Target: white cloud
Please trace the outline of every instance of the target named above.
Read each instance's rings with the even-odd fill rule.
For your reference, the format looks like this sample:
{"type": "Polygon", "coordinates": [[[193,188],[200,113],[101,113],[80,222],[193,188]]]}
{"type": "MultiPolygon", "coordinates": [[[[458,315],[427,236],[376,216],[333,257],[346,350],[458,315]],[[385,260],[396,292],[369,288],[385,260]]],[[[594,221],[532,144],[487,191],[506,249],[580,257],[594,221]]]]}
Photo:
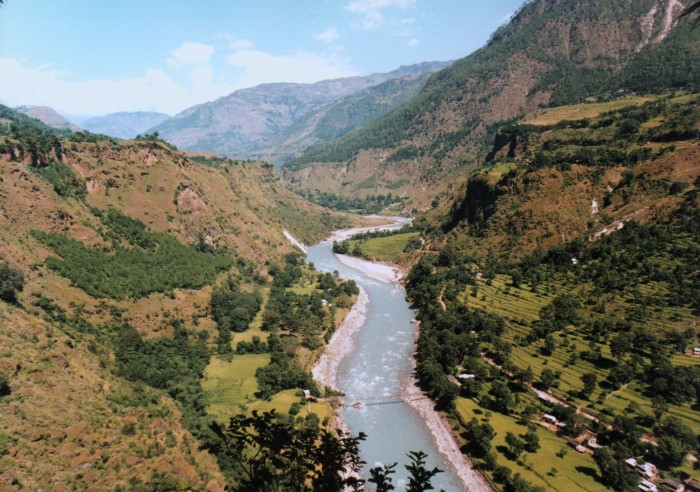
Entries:
{"type": "Polygon", "coordinates": [[[140,75],[118,80],[93,79],[81,80],[50,65],[36,67],[28,66],[14,58],[0,58],[0,102],[9,106],[28,105],[44,105],[52,107],[62,113],[77,116],[90,116],[122,111],[158,111],[174,115],[188,107],[221,97],[238,89],[273,82],[313,83],[320,80],[350,76],[358,74],[337,54],[328,55],[298,51],[289,54],[275,55],[252,49],[253,42],[230,38],[230,46],[238,48],[225,59],[230,69],[221,71],[216,63],[222,55],[213,46],[191,42],[184,43],[172,51],[160,67],[153,68],[140,75]]]}
{"type": "Polygon", "coordinates": [[[338,33],[336,28],[332,27],[328,27],[322,32],[314,35],[314,39],[322,42],[327,44],[331,44],[338,40],[340,37],[338,33]]]}
{"type": "Polygon", "coordinates": [[[404,9],[411,7],[416,3],[416,0],[353,0],[344,8],[353,13],[358,14],[363,16],[363,27],[366,29],[374,29],[379,27],[384,24],[385,18],[382,10],[386,8],[393,7],[404,9]]]}
{"type": "Polygon", "coordinates": [[[212,46],[198,43],[188,42],[184,42],[181,46],[172,51],[171,56],[167,61],[168,65],[176,69],[186,72],[190,82],[190,92],[193,99],[200,101],[215,98],[230,93],[233,89],[233,85],[222,83],[216,83],[213,81],[214,71],[210,63],[210,60],[216,49],[212,46]]]}
{"type": "Polygon", "coordinates": [[[26,104],[51,106],[60,112],[83,115],[105,114],[118,111],[152,110],[173,114],[194,101],[190,92],[185,88],[177,83],[161,69],[148,70],[143,76],[119,81],[99,80],[76,81],[68,79],[64,73],[49,70],[45,68],[36,68],[26,67],[13,58],[0,58],[0,73],[4,74],[0,82],[0,97],[3,103],[12,106],[26,104]]]}
{"type": "Polygon", "coordinates": [[[251,40],[234,38],[231,40],[230,47],[236,51],[243,50],[249,50],[254,47],[254,43],[251,40]]]}
{"type": "Polygon", "coordinates": [[[243,74],[236,85],[240,88],[251,87],[264,83],[280,82],[311,83],[323,80],[358,75],[355,71],[342,60],[335,56],[328,56],[300,51],[287,55],[274,55],[255,50],[240,50],[227,57],[226,62],[243,70],[243,74]]]}
{"type": "Polygon", "coordinates": [[[413,38],[407,42],[406,45],[406,46],[411,47],[415,46],[419,44],[419,40],[415,38],[413,38]]]}
{"type": "Polygon", "coordinates": [[[213,46],[189,42],[184,42],[181,46],[172,51],[171,56],[167,61],[169,65],[175,68],[180,68],[190,66],[207,65],[215,50],[213,46]]]}

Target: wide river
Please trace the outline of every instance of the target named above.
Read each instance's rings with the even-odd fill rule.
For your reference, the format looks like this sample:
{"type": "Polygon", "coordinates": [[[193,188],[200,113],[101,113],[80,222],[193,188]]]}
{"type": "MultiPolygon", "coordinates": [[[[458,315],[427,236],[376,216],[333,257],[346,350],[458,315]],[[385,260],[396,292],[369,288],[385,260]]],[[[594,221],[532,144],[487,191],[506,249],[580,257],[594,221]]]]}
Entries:
{"type": "Polygon", "coordinates": [[[414,315],[405,297],[405,290],[397,283],[376,280],[343,263],[332,253],[332,241],[326,241],[309,248],[306,261],[312,262],[318,270],[326,272],[338,271],[341,277],[353,280],[368,293],[369,302],[366,322],[355,334],[353,352],[342,360],[338,369],[338,388],[344,392],[346,405],[342,413],[342,419],[353,435],[363,432],[369,436],[361,445],[361,458],[366,462],[364,474],[368,476],[368,469],[378,464],[399,463],[392,478],[398,490],[403,490],[408,474],[404,467],[409,461],[406,455],[409,451],[424,451],[429,455],[428,464],[431,468],[435,466],[445,471],[432,480],[435,490],[460,491],[465,487],[451,470],[444,456],[438,451],[426,423],[408,404],[401,400],[401,393],[411,376],[416,326],[413,322],[414,315]]]}

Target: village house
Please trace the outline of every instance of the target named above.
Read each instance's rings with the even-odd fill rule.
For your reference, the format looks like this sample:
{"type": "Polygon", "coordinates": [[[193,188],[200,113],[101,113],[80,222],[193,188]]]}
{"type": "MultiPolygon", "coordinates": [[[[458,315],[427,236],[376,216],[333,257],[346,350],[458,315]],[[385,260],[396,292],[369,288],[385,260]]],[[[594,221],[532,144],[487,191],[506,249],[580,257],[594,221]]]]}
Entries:
{"type": "Polygon", "coordinates": [[[624,461],[628,466],[636,471],[643,477],[646,479],[655,479],[658,475],[657,467],[653,464],[648,462],[641,462],[634,458],[629,458],[624,461]]]}
{"type": "Polygon", "coordinates": [[[665,492],[685,492],[685,485],[681,482],[677,480],[670,478],[666,478],[660,483],[661,489],[665,492]]]}

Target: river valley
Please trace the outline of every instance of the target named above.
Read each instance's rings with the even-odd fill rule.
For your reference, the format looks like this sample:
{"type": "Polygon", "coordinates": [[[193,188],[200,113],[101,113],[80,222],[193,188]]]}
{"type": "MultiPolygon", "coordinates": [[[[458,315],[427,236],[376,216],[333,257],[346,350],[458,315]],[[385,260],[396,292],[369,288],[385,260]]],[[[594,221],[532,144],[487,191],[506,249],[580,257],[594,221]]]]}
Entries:
{"type": "MultiPolygon", "coordinates": [[[[388,464],[398,462],[393,480],[398,490],[403,490],[408,474],[403,465],[408,463],[407,452],[421,450],[428,453],[428,466],[445,470],[433,479],[435,490],[455,491],[466,490],[462,480],[455,472],[455,467],[439,450],[436,439],[425,421],[407,400],[425,398],[412,384],[412,357],[417,326],[413,321],[414,314],[405,298],[405,291],[393,276],[391,268],[376,264],[363,265],[355,259],[335,255],[332,251],[332,238],[308,249],[307,258],[319,270],[329,272],[337,271],[341,277],[354,280],[363,291],[349,322],[355,324],[345,336],[344,349],[333,365],[333,385],[346,394],[340,418],[353,435],[364,431],[368,436],[361,446],[361,457],[366,463],[365,472],[380,463],[388,464]]],[[[405,222],[400,222],[390,227],[400,228],[405,222]]],[[[479,490],[480,486],[473,487],[469,490],[479,490]]]]}

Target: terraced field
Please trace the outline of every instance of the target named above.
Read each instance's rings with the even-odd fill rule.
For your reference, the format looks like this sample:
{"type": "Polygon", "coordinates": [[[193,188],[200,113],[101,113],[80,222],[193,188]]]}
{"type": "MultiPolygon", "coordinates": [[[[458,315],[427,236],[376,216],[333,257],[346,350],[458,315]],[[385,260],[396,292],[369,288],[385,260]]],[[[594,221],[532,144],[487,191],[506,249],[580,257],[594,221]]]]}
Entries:
{"type": "MultiPolygon", "coordinates": [[[[498,463],[510,467],[514,473],[520,473],[522,477],[536,486],[541,486],[550,491],[577,491],[602,492],[607,490],[605,486],[597,482],[595,478],[597,467],[591,457],[579,453],[569,446],[567,441],[545,428],[538,425],[537,432],[541,448],[534,454],[524,452],[519,461],[511,461],[499,453],[498,463]],[[556,455],[562,451],[566,453],[563,457],[556,455]]],[[[526,425],[517,419],[496,412],[492,413],[481,408],[474,401],[464,398],[459,398],[456,403],[457,413],[461,421],[465,424],[475,417],[481,421],[488,421],[496,431],[496,435],[492,443],[499,452],[506,449],[505,436],[509,432],[519,436],[527,431],[526,425]]]]}
{"type": "MultiPolygon", "coordinates": [[[[590,402],[581,400],[576,395],[584,387],[580,377],[587,373],[596,373],[599,383],[605,380],[615,363],[608,344],[598,344],[604,363],[593,364],[580,358],[581,353],[592,349],[590,343],[572,326],[554,335],[557,345],[551,356],[540,355],[540,349],[545,343],[540,341],[524,347],[519,344],[530,332],[529,323],[538,320],[540,309],[553,301],[556,293],[566,292],[566,287],[561,284],[551,284],[547,293],[533,293],[527,285],[517,289],[512,286],[510,277],[506,275],[497,275],[490,285],[479,281],[475,297],[471,289],[462,293],[460,300],[472,308],[481,309],[500,316],[506,320],[507,332],[503,338],[513,346],[511,360],[516,366],[524,369],[531,366],[537,380],[545,368],[561,373],[558,386],[549,389],[553,395],[574,405],[582,407],[587,412],[599,417],[610,419],[613,413],[624,413],[631,404],[636,407],[638,412],[648,416],[653,416],[650,400],[642,395],[638,384],[632,384],[614,392],[598,386],[590,398],[590,402]]],[[[689,308],[665,308],[659,312],[654,312],[646,325],[659,332],[672,326],[682,327],[690,325],[695,319],[689,308]]],[[[670,405],[668,414],[679,418],[696,433],[700,433],[700,414],[689,406],[670,405]]],[[[700,365],[700,359],[678,354],[671,359],[674,365],[700,365]]],[[[659,294],[661,286],[647,285],[640,288],[644,295],[659,294]]]]}

